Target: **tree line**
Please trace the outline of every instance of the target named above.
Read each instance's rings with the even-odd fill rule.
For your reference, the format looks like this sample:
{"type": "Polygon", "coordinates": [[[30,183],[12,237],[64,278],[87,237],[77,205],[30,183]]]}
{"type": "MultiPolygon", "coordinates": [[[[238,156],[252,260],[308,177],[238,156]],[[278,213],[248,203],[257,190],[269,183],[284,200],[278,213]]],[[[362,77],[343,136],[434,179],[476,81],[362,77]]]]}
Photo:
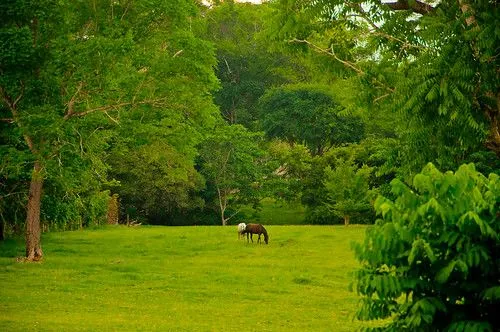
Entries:
{"type": "Polygon", "coordinates": [[[196,1],[97,1],[63,5],[50,0],[37,2],[12,0],[0,5],[3,20],[0,31],[1,155],[0,213],[3,233],[27,232],[27,258],[42,256],[39,239],[40,231],[74,229],[104,223],[111,194],[119,195],[120,215],[152,224],[178,225],[235,223],[240,219],[254,218],[263,197],[304,204],[307,223],[322,224],[375,221],[373,203],[378,193],[394,199],[389,182],[396,178],[408,181],[430,160],[441,169],[455,169],[461,164],[475,161],[477,169],[485,174],[499,171],[498,146],[498,60],[495,54],[495,15],[484,4],[466,7],[445,2],[436,7],[410,3],[400,7],[375,1],[369,5],[336,7],[330,2],[273,1],[256,6],[229,1],[206,4],[196,1]]]}

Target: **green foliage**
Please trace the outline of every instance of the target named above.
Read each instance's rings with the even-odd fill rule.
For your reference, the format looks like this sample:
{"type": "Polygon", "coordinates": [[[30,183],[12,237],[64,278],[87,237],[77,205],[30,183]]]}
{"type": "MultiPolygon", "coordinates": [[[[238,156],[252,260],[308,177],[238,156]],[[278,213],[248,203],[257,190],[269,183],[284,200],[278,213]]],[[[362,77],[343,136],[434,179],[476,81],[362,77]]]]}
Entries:
{"type": "Polygon", "coordinates": [[[337,162],[333,170],[329,165],[325,170],[325,175],[324,184],[327,195],[327,207],[333,211],[338,216],[343,218],[346,225],[349,224],[350,217],[357,214],[370,210],[371,206],[370,201],[373,195],[372,191],[369,187],[369,179],[372,169],[365,165],[359,168],[350,161],[341,160],[337,162]]]}
{"type": "Polygon", "coordinates": [[[500,20],[499,7],[492,1],[426,2],[401,1],[396,3],[377,1],[353,1],[349,2],[325,0],[315,1],[286,0],[275,2],[276,12],[274,16],[275,37],[284,40],[300,40],[323,57],[329,56],[330,61],[344,67],[344,75],[358,78],[358,93],[353,90],[358,99],[364,101],[369,109],[376,110],[378,105],[386,115],[390,109],[399,113],[397,117],[404,117],[396,129],[401,141],[398,158],[403,176],[412,175],[428,162],[432,161],[442,168],[454,168],[468,160],[468,156],[481,149],[484,145],[498,156],[500,152],[500,120],[499,99],[500,65],[497,48],[500,38],[498,27],[500,20]],[[423,9],[418,7],[431,2],[423,9]],[[342,27],[348,27],[347,31],[342,32],[342,27]]]}
{"type": "MultiPolygon", "coordinates": [[[[371,170],[369,176],[363,176],[364,180],[359,183],[367,186],[366,196],[362,194],[361,206],[367,204],[372,201],[370,191],[381,193],[392,196],[388,183],[395,177],[396,167],[391,166],[393,154],[396,150],[398,140],[392,139],[368,138],[357,144],[351,144],[333,149],[322,156],[316,156],[308,162],[308,167],[300,180],[301,189],[300,196],[302,202],[307,208],[307,222],[315,224],[329,224],[342,222],[331,207],[335,200],[349,200],[350,195],[355,192],[346,191],[347,197],[342,197],[343,189],[340,185],[337,189],[328,190],[325,185],[327,178],[327,170],[329,169],[338,173],[339,179],[343,177],[343,171],[352,174],[351,170],[357,170],[364,167],[371,170]],[[351,165],[341,172],[335,171],[337,167],[342,166],[351,165]],[[338,194],[334,200],[330,200],[329,196],[332,191],[338,194]]],[[[363,208],[352,215],[351,223],[373,223],[376,218],[372,210],[363,208]]],[[[353,178],[345,177],[346,183],[352,182],[349,186],[354,184],[353,178]]],[[[332,179],[332,186],[338,185],[332,179]]]]}
{"type": "Polygon", "coordinates": [[[101,194],[106,187],[121,192],[126,207],[135,204],[147,218],[161,219],[172,210],[199,207],[201,200],[192,200],[192,193],[203,185],[203,180],[194,168],[196,148],[206,127],[213,124],[218,113],[209,94],[219,86],[213,68],[216,64],[213,47],[193,34],[191,27],[192,18],[198,14],[196,3],[190,0],[158,1],[93,1],[73,2],[9,0],[1,5],[0,46],[4,51],[0,57],[0,124],[1,128],[0,141],[0,196],[16,201],[0,210],[1,215],[11,223],[25,213],[18,213],[19,206],[25,206],[32,164],[36,160],[42,164],[46,197],[42,205],[42,218],[45,223],[55,227],[54,223],[88,225],[100,222],[103,198],[101,194]]]}
{"type": "Polygon", "coordinates": [[[288,202],[296,202],[300,201],[304,184],[304,180],[307,178],[311,168],[311,156],[308,150],[305,146],[297,144],[292,146],[287,143],[281,141],[273,140],[267,145],[268,157],[266,161],[267,172],[269,174],[264,183],[267,196],[288,202]]]}
{"type": "Polygon", "coordinates": [[[321,155],[333,147],[342,144],[356,142],[362,139],[364,135],[364,125],[359,117],[352,115],[343,115],[344,108],[335,99],[326,86],[304,85],[299,85],[275,88],[268,91],[260,100],[260,105],[262,116],[262,127],[269,138],[280,138],[292,144],[305,144],[313,155],[321,155]]]}
{"type": "Polygon", "coordinates": [[[250,204],[256,205],[262,197],[260,189],[262,179],[263,167],[259,163],[263,158],[264,152],[261,148],[262,134],[249,131],[241,125],[229,125],[222,123],[215,127],[212,133],[206,137],[199,147],[199,167],[207,182],[207,188],[205,195],[208,206],[219,214],[223,225],[226,225],[227,221],[238,213],[243,205],[250,204]]]}
{"type": "Polygon", "coordinates": [[[384,330],[434,330],[495,331],[500,327],[497,315],[499,278],[500,228],[499,218],[500,204],[500,177],[491,173],[488,178],[476,171],[473,164],[463,165],[454,173],[450,171],[443,173],[429,163],[421,173],[415,176],[411,188],[398,180],[392,180],[392,189],[397,198],[393,202],[379,195],[375,203],[375,208],[380,217],[374,227],[368,230],[364,243],[355,245],[356,256],[363,266],[356,274],[354,288],[363,298],[357,317],[364,320],[388,319],[384,330]]]}
{"type": "Polygon", "coordinates": [[[273,49],[269,40],[260,36],[267,25],[266,17],[271,14],[268,5],[256,5],[230,2],[220,3],[206,10],[200,24],[199,35],[213,43],[216,48],[217,63],[216,74],[221,83],[221,88],[214,93],[214,101],[219,107],[223,117],[229,124],[241,124],[250,129],[255,130],[260,119],[257,104],[258,100],[270,87],[294,81],[308,79],[310,75],[303,60],[277,49],[273,49]]]}

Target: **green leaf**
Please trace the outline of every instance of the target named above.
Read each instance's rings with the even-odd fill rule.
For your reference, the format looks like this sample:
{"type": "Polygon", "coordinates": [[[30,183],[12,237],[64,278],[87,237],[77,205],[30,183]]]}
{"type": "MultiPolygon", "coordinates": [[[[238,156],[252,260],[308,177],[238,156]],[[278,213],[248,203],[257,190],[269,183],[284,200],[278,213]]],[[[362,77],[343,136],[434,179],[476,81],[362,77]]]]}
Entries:
{"type": "Polygon", "coordinates": [[[498,286],[490,287],[483,291],[481,295],[483,299],[491,301],[496,301],[496,302],[500,301],[500,285],[498,286]]]}
{"type": "Polygon", "coordinates": [[[451,261],[448,265],[441,269],[440,269],[436,275],[436,281],[442,284],[443,284],[448,281],[449,278],[455,267],[456,263],[456,261],[451,261]]]}

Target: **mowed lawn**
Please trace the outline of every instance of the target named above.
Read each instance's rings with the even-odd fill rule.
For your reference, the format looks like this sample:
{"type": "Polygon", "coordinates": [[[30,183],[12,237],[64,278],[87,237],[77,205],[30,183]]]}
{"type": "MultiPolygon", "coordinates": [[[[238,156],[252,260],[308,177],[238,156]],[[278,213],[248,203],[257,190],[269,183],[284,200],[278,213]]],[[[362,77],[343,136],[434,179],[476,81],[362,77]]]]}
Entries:
{"type": "Polygon", "coordinates": [[[24,243],[11,240],[0,242],[0,331],[137,331],[352,331],[361,326],[353,317],[359,301],[356,295],[348,290],[352,272],[358,265],[351,249],[351,242],[363,240],[366,226],[267,226],[270,237],[269,245],[257,245],[255,235],[253,244],[237,239],[236,226],[220,227],[108,227],[101,229],[47,234],[43,236],[44,261],[40,263],[18,263],[15,258],[23,255],[24,243]]]}

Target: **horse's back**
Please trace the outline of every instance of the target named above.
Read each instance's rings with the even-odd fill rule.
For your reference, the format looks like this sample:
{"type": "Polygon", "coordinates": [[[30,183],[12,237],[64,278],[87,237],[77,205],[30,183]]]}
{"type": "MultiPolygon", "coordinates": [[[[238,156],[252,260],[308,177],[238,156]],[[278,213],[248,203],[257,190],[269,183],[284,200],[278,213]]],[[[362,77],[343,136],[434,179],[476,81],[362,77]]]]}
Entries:
{"type": "Polygon", "coordinates": [[[262,224],[247,224],[246,228],[246,232],[250,232],[256,234],[268,233],[267,232],[266,230],[262,224]]]}

